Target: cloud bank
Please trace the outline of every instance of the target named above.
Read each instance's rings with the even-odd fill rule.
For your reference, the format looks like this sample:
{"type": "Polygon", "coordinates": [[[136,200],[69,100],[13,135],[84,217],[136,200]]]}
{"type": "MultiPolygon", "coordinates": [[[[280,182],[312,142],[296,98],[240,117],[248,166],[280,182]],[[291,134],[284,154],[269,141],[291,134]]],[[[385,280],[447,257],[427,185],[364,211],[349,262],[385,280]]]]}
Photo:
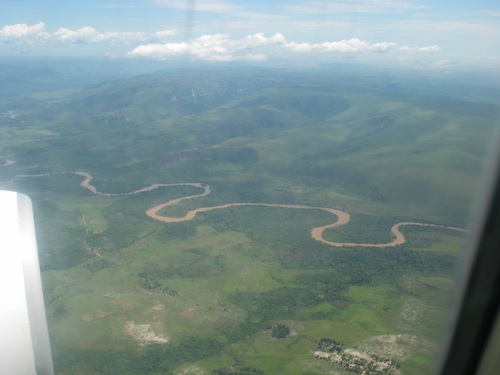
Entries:
{"type": "MultiPolygon", "coordinates": [[[[60,28],[56,31],[51,33],[46,30],[46,27],[43,21],[31,26],[24,24],[6,25],[0,29],[0,43],[7,44],[11,43],[18,44],[60,43],[73,44],[113,43],[118,44],[130,43],[134,42],[139,43],[147,40],[146,34],[142,33],[126,32],[100,32],[90,26],[86,26],[73,30],[65,28],[60,28]]],[[[168,31],[160,31],[154,37],[159,39],[163,39],[168,31]]]]}
{"type": "MultiPolygon", "coordinates": [[[[238,60],[255,61],[262,61],[271,56],[287,53],[336,54],[352,54],[368,52],[375,53],[386,53],[397,48],[397,42],[381,42],[373,43],[355,38],[329,42],[313,43],[288,41],[283,34],[277,33],[270,37],[265,36],[262,32],[239,39],[232,39],[226,34],[203,35],[188,42],[151,43],[141,45],[128,52],[128,56],[152,57],[150,58],[167,59],[182,56],[189,56],[195,59],[209,61],[234,61],[238,60]]],[[[435,52],[440,50],[438,45],[424,47],[412,47],[404,46],[399,48],[400,51],[417,53],[422,52],[435,52]]]]}
{"type": "Polygon", "coordinates": [[[345,39],[336,41],[316,42],[301,42],[289,41],[282,33],[276,33],[271,36],[267,36],[263,33],[255,33],[239,39],[233,39],[227,34],[208,34],[186,41],[170,41],[177,33],[176,29],[161,30],[151,34],[132,32],[101,32],[90,26],[86,26],[76,29],[70,29],[62,27],[53,32],[48,32],[43,21],[33,25],[22,24],[6,25],[0,29],[0,44],[31,45],[40,44],[69,45],[77,46],[95,44],[124,45],[128,49],[127,56],[163,59],[170,59],[178,57],[189,57],[195,60],[212,61],[262,61],[272,57],[281,57],[304,54],[321,55],[344,54],[352,56],[363,53],[375,53],[382,54],[396,50],[402,53],[430,53],[439,51],[440,47],[436,45],[417,47],[403,45],[398,47],[397,43],[390,41],[385,41],[372,43],[358,38],[345,39]]]}

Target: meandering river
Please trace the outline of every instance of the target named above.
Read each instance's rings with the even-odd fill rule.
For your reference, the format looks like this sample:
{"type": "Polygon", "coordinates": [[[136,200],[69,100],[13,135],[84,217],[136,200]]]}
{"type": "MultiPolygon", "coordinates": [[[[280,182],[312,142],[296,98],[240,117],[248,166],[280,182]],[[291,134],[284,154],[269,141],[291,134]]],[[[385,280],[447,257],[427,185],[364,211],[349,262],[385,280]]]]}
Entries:
{"type": "MultiPolygon", "coordinates": [[[[200,183],[180,183],[164,184],[156,183],[137,190],[125,193],[108,193],[100,192],[91,182],[93,176],[89,173],[81,171],[74,171],[70,172],[58,172],[29,175],[17,175],[9,181],[1,183],[3,185],[11,183],[17,178],[29,178],[44,177],[59,174],[72,174],[80,176],[85,179],[79,185],[95,194],[102,196],[125,196],[137,194],[155,190],[162,187],[185,186],[191,186],[196,188],[203,189],[201,193],[173,199],[161,204],[148,209],[145,214],[152,219],[167,223],[181,222],[191,220],[199,213],[232,207],[251,206],[261,206],[291,209],[314,210],[320,210],[329,212],[336,216],[336,222],[311,229],[311,237],[316,240],[325,244],[335,247],[363,247],[380,248],[397,246],[406,243],[406,238],[399,228],[403,226],[416,226],[441,228],[455,231],[466,232],[466,230],[458,227],[416,222],[400,222],[395,224],[391,227],[391,231],[396,237],[393,241],[385,243],[332,242],[323,238],[324,231],[331,228],[347,224],[350,220],[349,213],[331,208],[304,205],[288,204],[255,203],[245,202],[229,203],[216,206],[202,207],[188,211],[184,217],[172,217],[161,215],[158,212],[166,207],[171,206],[185,200],[204,197],[210,194],[211,190],[209,185],[200,183]]],[[[5,166],[13,164],[15,162],[10,160],[0,166],[5,166]]]]}

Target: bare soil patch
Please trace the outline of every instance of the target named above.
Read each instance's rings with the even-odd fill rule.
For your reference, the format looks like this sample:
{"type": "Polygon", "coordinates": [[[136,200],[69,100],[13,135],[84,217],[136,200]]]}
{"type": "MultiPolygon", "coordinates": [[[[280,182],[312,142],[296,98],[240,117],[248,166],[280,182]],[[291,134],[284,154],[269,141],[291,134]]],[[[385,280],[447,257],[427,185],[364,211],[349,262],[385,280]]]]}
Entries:
{"type": "Polygon", "coordinates": [[[162,335],[156,335],[154,331],[150,331],[151,324],[137,324],[133,321],[126,321],[124,327],[124,333],[140,343],[140,345],[153,344],[166,344],[168,341],[168,339],[162,335]]]}
{"type": "Polygon", "coordinates": [[[187,309],[179,313],[180,316],[184,318],[192,318],[196,315],[196,311],[190,308],[187,309]]]}
{"type": "Polygon", "coordinates": [[[89,322],[93,321],[94,318],[93,315],[94,314],[88,313],[81,315],[82,320],[85,322],[89,322]]]}

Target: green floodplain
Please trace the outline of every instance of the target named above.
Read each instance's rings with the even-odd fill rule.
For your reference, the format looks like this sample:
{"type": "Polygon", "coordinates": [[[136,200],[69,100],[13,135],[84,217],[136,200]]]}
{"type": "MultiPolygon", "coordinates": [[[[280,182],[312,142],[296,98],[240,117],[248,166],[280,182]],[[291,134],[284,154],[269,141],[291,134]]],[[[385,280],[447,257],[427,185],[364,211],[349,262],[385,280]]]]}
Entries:
{"type": "Polygon", "coordinates": [[[437,227],[401,226],[406,242],[394,247],[331,246],[311,238],[311,229],[336,222],[336,216],[326,211],[267,206],[238,206],[198,213],[192,220],[166,223],[147,217],[146,210],[171,200],[203,193],[202,188],[182,184],[121,196],[153,184],[199,183],[210,186],[210,194],[178,202],[159,211],[159,216],[180,218],[193,209],[235,203],[259,203],[324,207],[349,212],[350,222],[324,231],[324,240],[349,243],[388,243],[395,239],[390,227],[401,221],[471,228],[470,212],[491,146],[499,107],[491,100],[500,93],[484,85],[461,82],[461,77],[441,77],[428,73],[388,72],[341,66],[295,71],[240,67],[172,69],[85,85],[70,82],[63,73],[64,66],[25,71],[24,77],[14,76],[15,67],[7,64],[1,79],[5,88],[0,100],[0,188],[26,193],[33,201],[50,335],[56,374],[362,374],[427,374],[433,367],[449,321],[455,270],[465,252],[466,232],[437,227]],[[117,195],[98,195],[80,185],[85,178],[74,171],[92,174],[91,184],[99,192],[117,195]]]}

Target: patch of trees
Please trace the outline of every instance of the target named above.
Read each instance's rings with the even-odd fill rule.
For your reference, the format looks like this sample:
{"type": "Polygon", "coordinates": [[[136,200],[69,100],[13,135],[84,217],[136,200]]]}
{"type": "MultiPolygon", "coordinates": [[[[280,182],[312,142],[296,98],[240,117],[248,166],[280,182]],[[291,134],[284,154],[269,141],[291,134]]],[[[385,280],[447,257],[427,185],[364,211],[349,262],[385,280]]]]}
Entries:
{"type": "Polygon", "coordinates": [[[330,270],[328,271],[321,271],[312,273],[308,273],[295,276],[294,281],[302,285],[305,285],[316,290],[320,290],[326,292],[326,288],[336,290],[340,290],[350,284],[351,280],[348,274],[343,274],[335,270],[330,270]]]}
{"type": "Polygon", "coordinates": [[[73,227],[69,225],[64,225],[60,222],[44,218],[44,220],[39,220],[40,224],[37,223],[37,237],[40,254],[50,254],[50,256],[40,256],[40,266],[42,271],[51,270],[61,270],[70,268],[88,261],[88,254],[83,247],[81,240],[84,235],[83,229],[77,227],[73,227]]]}
{"type": "Polygon", "coordinates": [[[280,339],[283,339],[287,337],[290,333],[290,329],[287,325],[283,324],[277,324],[276,326],[272,327],[271,333],[272,337],[280,339]]]}
{"type": "Polygon", "coordinates": [[[307,288],[300,288],[284,287],[261,293],[249,293],[251,292],[233,294],[231,297],[232,302],[246,310],[249,314],[249,321],[258,323],[261,327],[268,322],[278,319],[289,318],[297,318],[302,309],[314,306],[324,301],[307,288]]]}
{"type": "Polygon", "coordinates": [[[322,338],[318,343],[318,349],[323,351],[332,352],[330,353],[336,352],[340,352],[344,350],[346,345],[341,342],[334,339],[328,338],[322,338]]]}
{"type": "MultiPolygon", "coordinates": [[[[311,228],[335,221],[335,216],[330,213],[320,210],[311,210],[257,206],[248,206],[246,207],[235,207],[222,210],[212,211],[207,217],[211,226],[218,231],[236,231],[244,234],[251,239],[255,249],[263,248],[272,249],[277,262],[281,262],[283,258],[290,256],[290,251],[299,248],[310,251],[325,248],[325,245],[311,238],[310,233],[311,228]]],[[[224,194],[228,202],[249,201],[268,203],[278,203],[303,204],[300,198],[291,192],[280,190],[270,191],[260,183],[244,182],[228,183],[233,190],[229,190],[227,186],[217,188],[217,194],[224,194]]],[[[297,268],[295,264],[292,268],[297,268]]]]}
{"type": "Polygon", "coordinates": [[[177,296],[177,292],[167,286],[165,286],[157,280],[155,278],[149,277],[143,273],[141,273],[137,276],[139,276],[139,286],[152,292],[166,294],[172,296],[177,296]]]}
{"type": "Polygon", "coordinates": [[[113,265],[114,263],[104,258],[100,258],[92,262],[86,264],[85,267],[86,268],[92,272],[97,272],[101,270],[109,267],[113,265]]]}
{"type": "Polygon", "coordinates": [[[346,282],[352,285],[363,285],[374,282],[381,283],[390,283],[402,275],[410,271],[429,273],[441,272],[448,273],[452,272],[458,258],[451,255],[409,250],[404,245],[393,248],[378,248],[374,249],[366,248],[347,248],[335,249],[325,248],[312,251],[307,248],[296,248],[292,250],[293,256],[283,257],[282,265],[288,268],[315,269],[324,269],[331,268],[335,270],[340,284],[346,282]]]}
{"type": "Polygon", "coordinates": [[[171,223],[164,225],[157,231],[156,236],[159,240],[164,241],[170,241],[174,239],[186,239],[190,237],[195,235],[196,231],[196,224],[193,222],[182,222],[180,223],[171,223]]]}
{"type": "Polygon", "coordinates": [[[50,252],[51,256],[47,258],[41,256],[41,267],[42,271],[51,270],[62,270],[67,269],[82,263],[88,260],[88,254],[83,247],[71,245],[63,248],[62,250],[54,250],[50,252]]]}
{"type": "Polygon", "coordinates": [[[68,308],[66,306],[63,302],[59,302],[53,306],[49,306],[47,310],[47,317],[49,326],[51,326],[56,324],[61,321],[68,316],[69,312],[68,308]]]}
{"type": "Polygon", "coordinates": [[[350,304],[351,300],[351,299],[343,294],[346,289],[339,290],[335,289],[327,288],[325,291],[325,301],[337,307],[341,308],[345,308],[350,304]]]}
{"type": "Polygon", "coordinates": [[[212,338],[204,338],[190,337],[181,341],[176,345],[149,345],[137,350],[133,349],[124,351],[111,350],[109,351],[76,349],[53,342],[52,347],[54,358],[55,372],[73,374],[127,375],[148,374],[170,374],[174,369],[182,364],[220,355],[224,348],[223,344],[212,338]]]}
{"type": "Polygon", "coordinates": [[[96,235],[99,243],[106,244],[106,249],[113,250],[117,250],[128,246],[135,242],[139,238],[141,233],[146,229],[147,222],[138,214],[142,212],[136,207],[137,203],[130,200],[127,196],[121,204],[117,204],[109,211],[104,211],[103,215],[107,223],[107,228],[103,232],[96,235]]]}
{"type": "Polygon", "coordinates": [[[344,308],[348,306],[351,301],[351,299],[345,296],[344,293],[350,284],[351,280],[347,275],[343,275],[335,271],[328,271],[319,273],[298,275],[293,279],[301,285],[306,285],[313,290],[324,299],[324,301],[340,308],[344,308]]]}

